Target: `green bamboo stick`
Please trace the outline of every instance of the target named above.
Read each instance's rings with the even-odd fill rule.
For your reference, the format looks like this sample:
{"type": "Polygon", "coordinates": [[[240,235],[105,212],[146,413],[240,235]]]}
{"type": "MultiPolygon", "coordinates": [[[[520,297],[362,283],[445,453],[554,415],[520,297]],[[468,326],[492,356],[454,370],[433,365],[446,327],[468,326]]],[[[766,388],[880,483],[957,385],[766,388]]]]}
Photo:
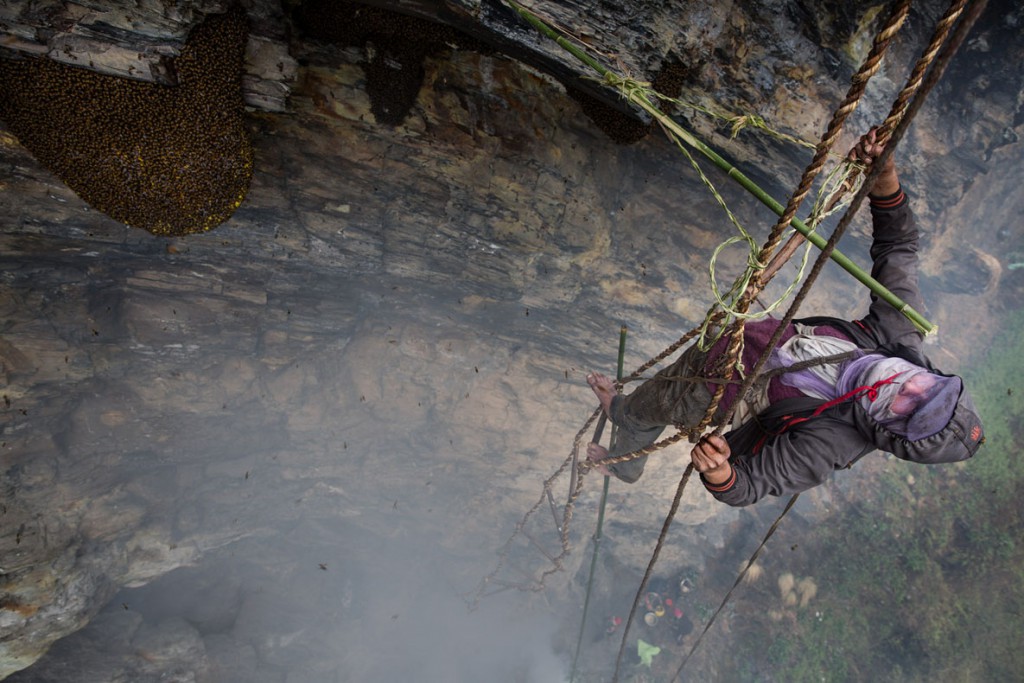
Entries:
{"type": "MultiPolygon", "coordinates": [[[[730,164],[711,148],[682,127],[650,101],[644,92],[638,89],[629,93],[628,100],[650,114],[681,140],[705,156],[730,177],[779,216],[783,215],[785,207],[768,194],[739,170],[730,164]]],[[[916,310],[893,293],[836,248],[830,258],[877,296],[897,309],[925,334],[933,334],[938,328],[916,310]]],[[[540,19],[512,0],[505,0],[517,13],[543,35],[553,40],[561,47],[609,81],[624,81],[621,77],[605,67],[577,46],[571,43],[540,19]]],[[[791,226],[803,235],[815,246],[822,250],[828,241],[810,229],[802,220],[794,217],[790,222],[791,226]]]]}

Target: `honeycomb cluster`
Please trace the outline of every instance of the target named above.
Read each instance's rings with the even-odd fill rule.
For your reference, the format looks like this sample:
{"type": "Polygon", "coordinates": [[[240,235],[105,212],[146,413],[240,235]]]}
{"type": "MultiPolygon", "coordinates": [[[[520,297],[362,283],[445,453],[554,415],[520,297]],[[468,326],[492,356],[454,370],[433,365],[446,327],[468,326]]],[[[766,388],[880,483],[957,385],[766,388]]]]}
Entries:
{"type": "Polygon", "coordinates": [[[643,122],[573,86],[563,83],[569,96],[577,102],[585,116],[614,142],[625,145],[632,144],[646,137],[651,132],[652,124],[643,122]]]}
{"type": "Polygon", "coordinates": [[[485,52],[487,48],[477,41],[450,27],[360,3],[341,0],[311,0],[302,5],[297,17],[299,25],[307,37],[342,46],[368,47],[368,59],[360,64],[366,76],[366,90],[374,117],[378,123],[395,126],[403,122],[413,107],[424,80],[424,59],[439,54],[453,46],[485,52]]]}
{"type": "Polygon", "coordinates": [[[194,29],[175,62],[179,85],[172,87],[108,76],[41,58],[0,60],[0,118],[35,157],[90,205],[123,223],[161,235],[182,235],[210,230],[228,219],[246,196],[253,170],[253,147],[244,126],[241,77],[249,23],[243,10],[237,7],[222,15],[210,17],[194,29]]]}
{"type": "MultiPolygon", "coordinates": [[[[567,92],[580,106],[585,115],[614,142],[625,145],[636,143],[648,135],[652,129],[654,123],[646,123],[568,84],[564,84],[567,92]]],[[[677,98],[690,75],[690,70],[677,60],[669,59],[651,82],[652,89],[670,98],[677,98]]],[[[671,102],[658,101],[654,103],[665,113],[671,113],[674,108],[671,102]]]]}

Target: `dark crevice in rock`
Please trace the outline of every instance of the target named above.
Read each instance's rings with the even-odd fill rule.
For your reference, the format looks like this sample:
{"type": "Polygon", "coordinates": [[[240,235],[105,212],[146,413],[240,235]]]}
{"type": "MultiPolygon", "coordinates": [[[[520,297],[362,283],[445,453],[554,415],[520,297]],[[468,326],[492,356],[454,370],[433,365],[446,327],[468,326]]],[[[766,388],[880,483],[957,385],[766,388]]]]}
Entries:
{"type": "MultiPolygon", "coordinates": [[[[621,144],[631,144],[639,141],[649,134],[653,126],[653,122],[640,121],[634,116],[627,114],[572,86],[564,84],[569,95],[580,105],[583,112],[594,124],[612,140],[621,144]]],[[[671,56],[651,82],[652,89],[669,98],[678,98],[682,91],[682,87],[699,69],[699,65],[688,65],[671,56]]],[[[668,101],[655,102],[663,112],[672,113],[674,106],[668,101]]]]}
{"type": "MultiPolygon", "coordinates": [[[[623,100],[612,89],[585,80],[555,63],[550,63],[523,49],[532,40],[524,40],[522,32],[536,33],[505,7],[486,2],[482,4],[477,21],[439,14],[428,17],[408,15],[364,3],[314,0],[298,7],[295,13],[296,24],[306,37],[346,47],[359,47],[366,50],[366,59],[361,64],[366,76],[366,91],[371,101],[371,109],[378,124],[397,125],[403,122],[413,107],[424,77],[423,59],[440,55],[451,49],[473,50],[487,54],[501,52],[549,73],[561,82],[591,120],[613,140],[625,144],[636,142],[648,134],[651,124],[650,118],[623,100]],[[459,29],[473,27],[479,33],[486,32],[486,41],[459,29]]],[[[678,95],[684,82],[694,73],[694,68],[671,56],[653,82],[656,90],[673,97],[678,95]]],[[[539,36],[531,35],[533,41],[544,40],[539,36]]]]}
{"type": "Polygon", "coordinates": [[[642,122],[612,107],[582,91],[566,84],[567,92],[580,106],[583,113],[603,132],[614,141],[621,144],[632,144],[642,139],[648,135],[652,127],[651,123],[642,122]]]}
{"type": "Polygon", "coordinates": [[[366,91],[371,101],[371,110],[378,123],[395,126],[403,122],[414,105],[424,78],[423,62],[427,57],[440,55],[453,48],[487,51],[484,45],[451,27],[361,3],[316,0],[303,4],[296,13],[297,24],[307,37],[346,47],[353,46],[365,49],[367,58],[361,64],[366,76],[366,91]]]}

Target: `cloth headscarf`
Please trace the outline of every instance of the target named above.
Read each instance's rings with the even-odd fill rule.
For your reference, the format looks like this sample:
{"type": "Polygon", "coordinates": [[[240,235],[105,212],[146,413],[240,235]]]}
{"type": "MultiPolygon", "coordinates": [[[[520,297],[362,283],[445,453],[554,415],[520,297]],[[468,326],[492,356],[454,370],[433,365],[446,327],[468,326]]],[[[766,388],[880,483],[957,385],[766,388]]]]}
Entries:
{"type": "MultiPolygon", "coordinates": [[[[865,354],[838,364],[824,364],[784,374],[781,381],[809,396],[826,400],[834,400],[862,389],[854,396],[872,419],[887,429],[912,441],[927,438],[941,431],[952,419],[962,387],[960,378],[938,375],[902,359],[875,354],[865,354]],[[931,385],[910,415],[897,415],[890,409],[903,383],[922,373],[930,375],[931,385]]],[[[778,354],[772,365],[788,366],[798,361],[846,352],[856,348],[852,343],[832,338],[809,335],[799,340],[794,339],[777,350],[778,354]]]]}
{"type": "Polygon", "coordinates": [[[943,430],[952,418],[962,387],[961,378],[938,375],[902,359],[869,354],[848,364],[843,370],[836,388],[841,395],[858,387],[872,387],[857,399],[873,420],[895,433],[914,441],[930,437],[943,430]],[[910,415],[899,415],[892,412],[892,404],[903,384],[922,373],[930,378],[930,385],[910,415]]]}

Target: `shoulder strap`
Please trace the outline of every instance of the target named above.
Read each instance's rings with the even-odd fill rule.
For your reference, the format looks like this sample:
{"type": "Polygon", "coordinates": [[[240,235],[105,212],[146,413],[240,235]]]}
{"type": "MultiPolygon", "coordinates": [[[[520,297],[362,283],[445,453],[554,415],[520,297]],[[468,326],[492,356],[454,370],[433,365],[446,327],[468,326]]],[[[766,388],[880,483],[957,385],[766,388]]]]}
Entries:
{"type": "Polygon", "coordinates": [[[861,321],[850,321],[828,316],[813,316],[807,318],[797,319],[794,323],[812,326],[821,326],[826,325],[834,328],[844,333],[856,344],[863,349],[873,349],[879,346],[879,339],[873,330],[861,321]]]}

